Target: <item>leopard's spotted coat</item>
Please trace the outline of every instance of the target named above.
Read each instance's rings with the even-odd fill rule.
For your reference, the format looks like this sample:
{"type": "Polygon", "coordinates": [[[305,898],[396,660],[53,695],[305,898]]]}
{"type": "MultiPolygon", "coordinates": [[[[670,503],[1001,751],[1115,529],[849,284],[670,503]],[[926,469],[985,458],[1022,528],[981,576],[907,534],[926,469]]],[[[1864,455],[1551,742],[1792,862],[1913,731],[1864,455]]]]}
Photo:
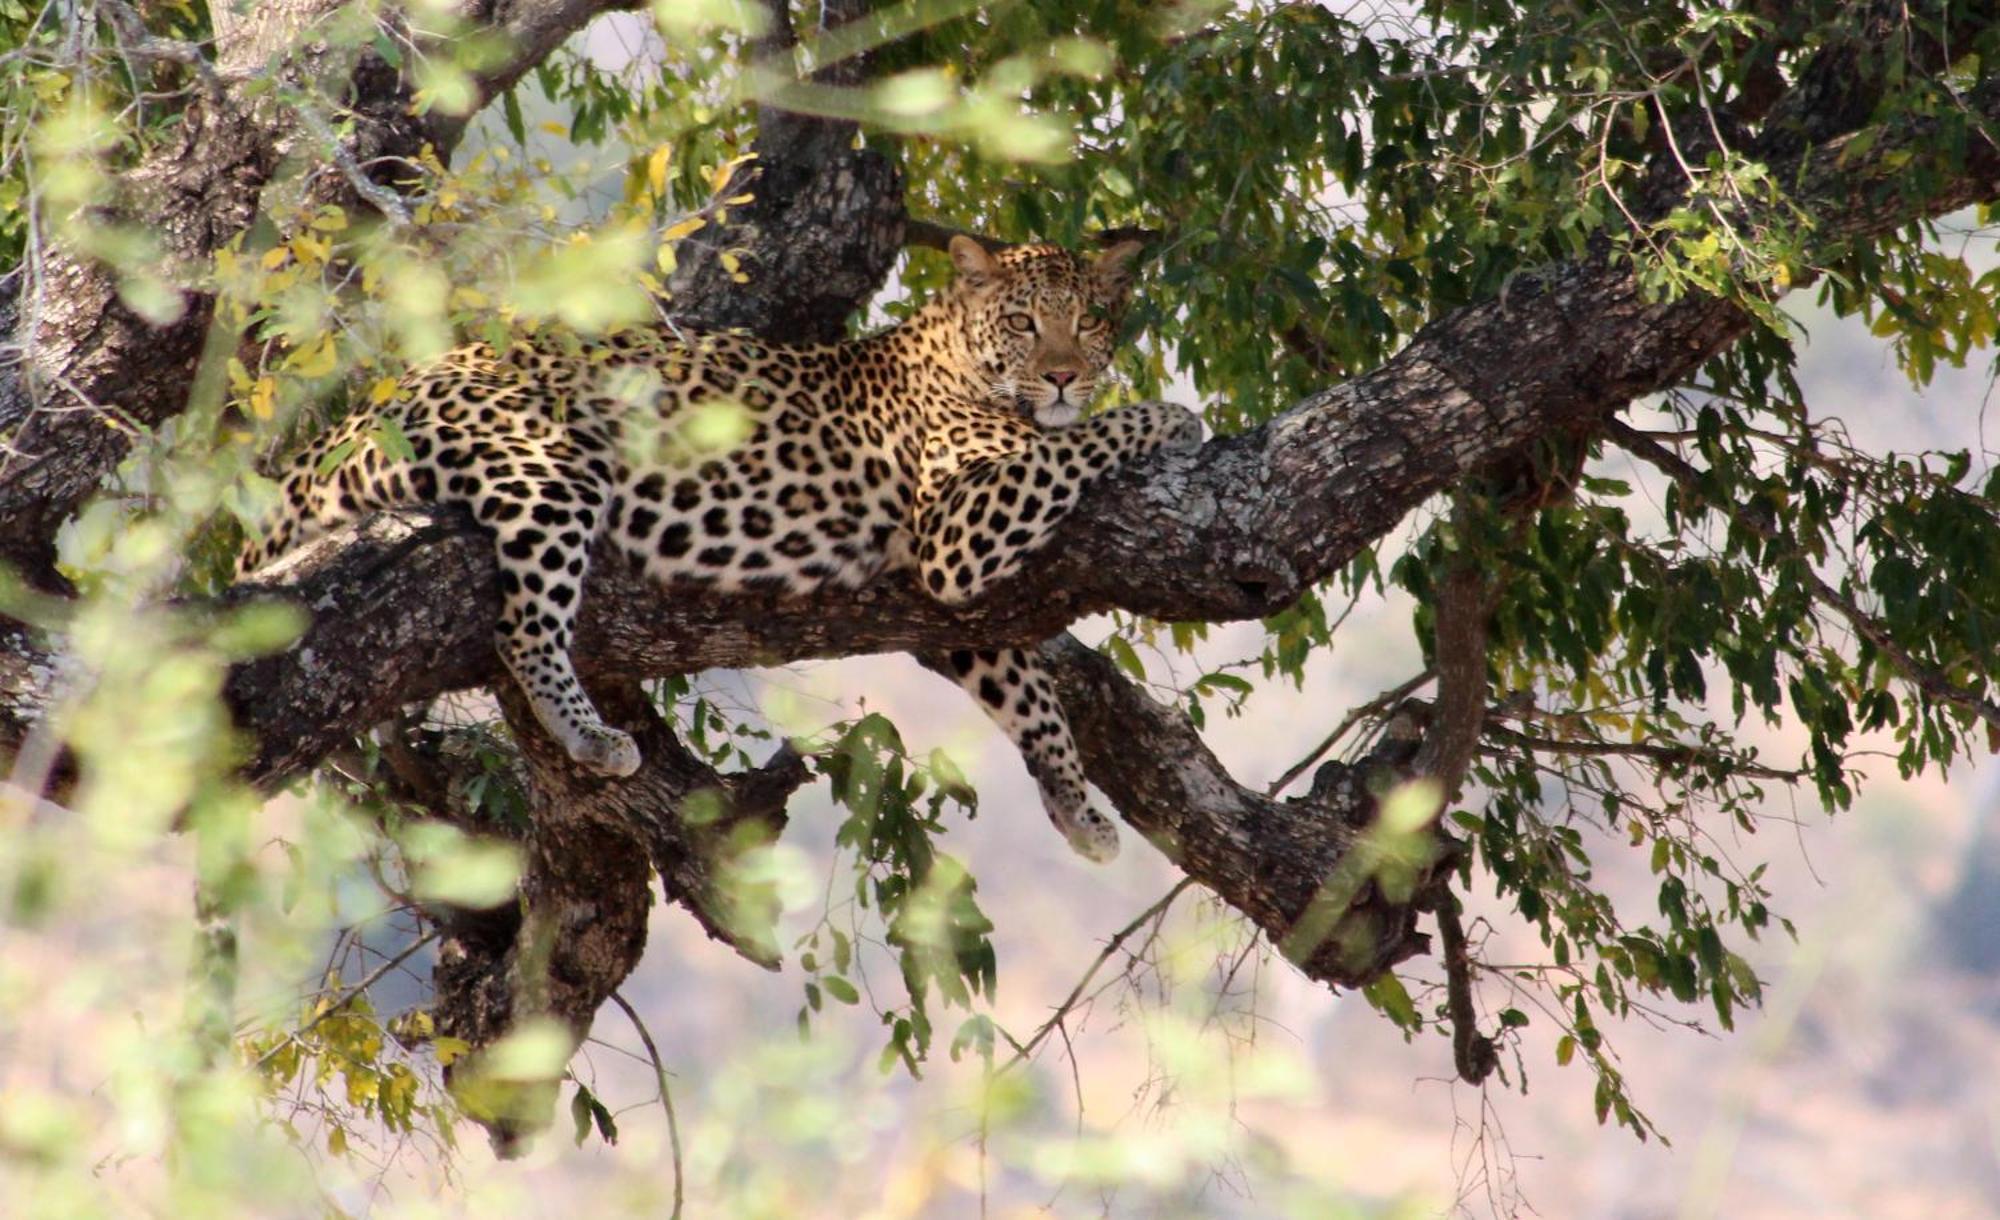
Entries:
{"type": "MultiPolygon", "coordinates": [[[[521,342],[504,352],[474,344],[408,374],[391,401],[358,412],[308,446],[282,480],[282,507],[238,564],[247,573],[326,526],[374,509],[416,503],[461,503],[496,537],[504,606],[497,647],[546,728],[579,764],[612,776],[632,774],[641,759],[630,736],[605,724],[576,679],[568,649],[587,564],[599,539],[657,580],[804,593],[829,583],[855,587],[888,567],[915,568],[923,587],[946,605],[966,604],[1021,567],[1092,482],[1134,456],[1199,439],[1199,423],[1183,408],[1148,403],[1076,422],[1110,356],[1137,245],[1119,245],[1090,261],[1053,246],[1022,246],[992,254],[963,237],[951,244],[956,280],[906,322],[862,340],[798,347],[727,334],[627,330],[587,342],[580,352],[521,342]]],[[[1013,648],[954,653],[956,676],[1019,746],[1055,823],[1082,854],[1103,860],[1117,851],[1115,828],[1088,805],[1078,753],[1047,673],[1033,653],[1013,648]]]]}

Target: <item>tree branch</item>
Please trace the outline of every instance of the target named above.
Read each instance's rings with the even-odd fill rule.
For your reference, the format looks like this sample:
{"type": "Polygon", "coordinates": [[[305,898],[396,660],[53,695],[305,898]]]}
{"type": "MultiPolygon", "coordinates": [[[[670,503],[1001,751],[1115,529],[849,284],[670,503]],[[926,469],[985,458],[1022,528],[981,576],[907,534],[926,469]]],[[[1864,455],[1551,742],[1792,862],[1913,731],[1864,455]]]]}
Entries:
{"type": "Polygon", "coordinates": [[[1641,759],[1656,767],[1676,771],[1699,765],[1725,766],[1733,774],[1793,783],[1806,778],[1809,772],[1775,768],[1692,746],[1668,745],[1640,742],[1618,742],[1537,737],[1490,723],[1483,730],[1483,736],[1519,754],[1540,752],[1593,757],[1623,757],[1641,759]]]}
{"type": "MultiPolygon", "coordinates": [[[[2000,704],[1965,689],[1937,668],[1923,664],[1897,641],[1887,627],[1844,593],[1812,571],[1809,584],[1815,600],[1836,612],[1868,644],[1881,653],[1900,677],[1930,699],[1947,704],[1983,721],[1992,729],[2000,732],[2000,704]]],[[[1654,438],[1618,421],[1611,421],[1607,434],[1627,451],[1656,467],[1680,485],[1691,504],[1705,501],[1701,488],[1701,472],[1654,438]]],[[[1736,516],[1736,520],[1764,540],[1776,537],[1769,523],[1752,516],[1736,516]]]]}

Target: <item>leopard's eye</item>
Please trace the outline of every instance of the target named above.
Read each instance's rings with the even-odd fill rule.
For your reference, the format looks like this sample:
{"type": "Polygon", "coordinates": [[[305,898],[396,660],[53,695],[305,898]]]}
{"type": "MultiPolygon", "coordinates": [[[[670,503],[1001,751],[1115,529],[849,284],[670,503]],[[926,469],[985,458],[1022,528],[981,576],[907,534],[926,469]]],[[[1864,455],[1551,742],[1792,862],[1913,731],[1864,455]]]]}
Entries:
{"type": "Polygon", "coordinates": [[[1101,312],[1091,311],[1083,314],[1078,318],[1077,328],[1079,334],[1095,333],[1104,329],[1109,325],[1109,318],[1101,312]]]}
{"type": "Polygon", "coordinates": [[[1031,315],[1024,313],[1010,313],[1005,316],[1004,321],[1009,329],[1017,333],[1030,333],[1036,330],[1036,323],[1031,315]]]}

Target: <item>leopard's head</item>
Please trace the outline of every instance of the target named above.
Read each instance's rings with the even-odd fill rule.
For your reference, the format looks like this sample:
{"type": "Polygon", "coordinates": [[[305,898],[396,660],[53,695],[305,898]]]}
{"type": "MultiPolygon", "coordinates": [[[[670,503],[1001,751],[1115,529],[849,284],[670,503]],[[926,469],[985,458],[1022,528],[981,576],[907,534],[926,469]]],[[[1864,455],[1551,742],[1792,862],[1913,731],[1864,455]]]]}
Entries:
{"type": "Polygon", "coordinates": [[[948,244],[958,276],[952,290],[959,296],[968,345],[980,377],[990,388],[990,401],[1023,410],[1043,427],[1060,428],[1076,422],[1109,362],[1133,277],[1132,263],[1142,247],[1138,242],[1117,243],[1091,259],[1048,244],[1015,246],[992,254],[972,238],[957,236],[948,244]]]}

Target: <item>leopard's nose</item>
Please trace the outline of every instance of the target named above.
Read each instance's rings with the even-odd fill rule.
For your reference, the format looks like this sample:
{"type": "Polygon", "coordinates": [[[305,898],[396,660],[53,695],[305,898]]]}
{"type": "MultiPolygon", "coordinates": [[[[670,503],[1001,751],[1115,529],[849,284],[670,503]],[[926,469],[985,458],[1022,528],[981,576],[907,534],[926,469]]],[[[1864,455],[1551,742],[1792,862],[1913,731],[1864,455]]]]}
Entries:
{"type": "Polygon", "coordinates": [[[1060,391],[1075,381],[1078,375],[1075,371],[1064,370],[1044,372],[1043,377],[1060,391]]]}

